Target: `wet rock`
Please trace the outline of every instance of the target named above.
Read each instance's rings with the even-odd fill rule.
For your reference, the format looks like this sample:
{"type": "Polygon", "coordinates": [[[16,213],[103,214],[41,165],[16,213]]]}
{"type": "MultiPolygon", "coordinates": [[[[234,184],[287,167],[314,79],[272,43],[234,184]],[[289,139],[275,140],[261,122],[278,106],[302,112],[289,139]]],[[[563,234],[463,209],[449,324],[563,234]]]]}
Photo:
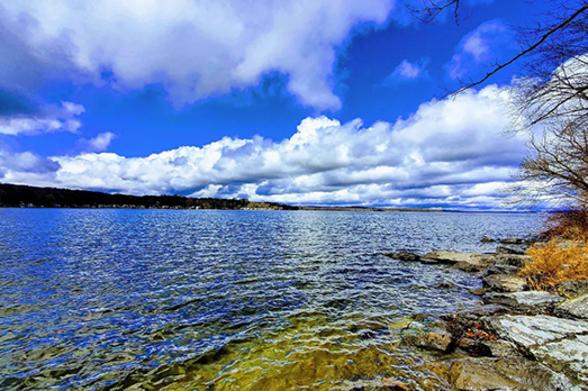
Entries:
{"type": "Polygon", "coordinates": [[[491,352],[489,348],[484,344],[484,342],[474,338],[462,337],[457,342],[457,347],[465,351],[474,356],[491,356],[491,352]]]}
{"type": "Polygon", "coordinates": [[[556,285],[556,291],[560,294],[566,297],[572,298],[580,296],[588,293],[588,280],[583,280],[579,281],[569,281],[556,285]]]}
{"type": "Polygon", "coordinates": [[[403,337],[404,342],[423,349],[444,353],[449,351],[452,344],[452,336],[450,332],[441,327],[435,327],[427,331],[420,330],[420,332],[408,334],[403,337]]]}
{"type": "Polygon", "coordinates": [[[525,253],[526,248],[523,246],[508,246],[498,245],[496,249],[496,253],[499,254],[521,255],[524,255],[525,253]]]}
{"type": "Polygon", "coordinates": [[[486,269],[483,274],[486,276],[498,274],[509,274],[513,275],[517,273],[518,272],[520,268],[518,267],[506,264],[495,264],[486,269]]]}
{"type": "Polygon", "coordinates": [[[524,291],[520,292],[498,293],[488,293],[482,296],[482,300],[486,303],[499,304],[510,308],[515,311],[529,313],[540,313],[552,311],[555,306],[563,300],[560,296],[542,291],[524,291]]]}
{"type": "Polygon", "coordinates": [[[385,256],[403,261],[416,262],[421,261],[421,257],[417,254],[416,253],[405,250],[401,250],[401,251],[389,253],[384,254],[385,256]]]}
{"type": "Polygon", "coordinates": [[[498,240],[499,244],[509,245],[520,245],[531,244],[533,240],[528,239],[518,238],[503,238],[498,240]]]}
{"type": "Polygon", "coordinates": [[[456,287],[457,286],[453,283],[449,281],[444,281],[434,285],[435,288],[440,289],[452,289],[456,287]]]}
{"type": "Polygon", "coordinates": [[[576,298],[567,300],[557,306],[556,313],[562,316],[575,318],[588,319],[588,294],[586,294],[576,298]]]}
{"type": "Polygon", "coordinates": [[[468,290],[471,294],[477,295],[480,296],[488,292],[488,288],[481,287],[483,288],[472,288],[468,290]]]}
{"type": "Polygon", "coordinates": [[[490,236],[484,235],[480,240],[481,243],[491,243],[496,242],[496,240],[490,236]]]}
{"type": "Polygon", "coordinates": [[[434,251],[426,254],[421,258],[430,262],[437,263],[451,264],[460,269],[466,271],[480,271],[492,264],[493,258],[491,255],[485,254],[462,252],[448,251],[434,251]]]}
{"type": "Polygon", "coordinates": [[[494,258],[494,263],[497,265],[509,265],[519,267],[519,268],[525,265],[531,258],[530,256],[517,254],[497,254],[494,258]]]}
{"type": "Polygon", "coordinates": [[[486,286],[492,290],[502,292],[518,292],[523,291],[527,288],[527,284],[525,280],[519,277],[509,274],[493,274],[487,276],[483,278],[483,281],[486,286]]]}
{"type": "Polygon", "coordinates": [[[403,383],[390,379],[384,378],[382,384],[381,390],[392,391],[411,391],[411,388],[403,383]]]}
{"type": "Polygon", "coordinates": [[[545,366],[519,357],[511,358],[469,358],[452,361],[449,371],[449,380],[454,389],[461,390],[575,390],[581,390],[578,386],[574,385],[566,376],[556,373],[545,366]]]}

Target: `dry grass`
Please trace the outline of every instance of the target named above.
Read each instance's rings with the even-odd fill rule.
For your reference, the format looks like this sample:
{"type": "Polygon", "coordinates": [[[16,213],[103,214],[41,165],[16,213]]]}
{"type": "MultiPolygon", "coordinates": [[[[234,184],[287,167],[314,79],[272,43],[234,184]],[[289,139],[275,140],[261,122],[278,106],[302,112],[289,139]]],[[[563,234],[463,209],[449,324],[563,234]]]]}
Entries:
{"type": "Polygon", "coordinates": [[[532,260],[525,265],[520,271],[520,275],[525,278],[532,289],[552,290],[559,284],[563,282],[584,280],[588,279],[588,230],[581,229],[577,226],[573,226],[561,231],[558,236],[552,236],[548,242],[536,244],[530,247],[527,252],[527,255],[531,256],[532,260]]]}

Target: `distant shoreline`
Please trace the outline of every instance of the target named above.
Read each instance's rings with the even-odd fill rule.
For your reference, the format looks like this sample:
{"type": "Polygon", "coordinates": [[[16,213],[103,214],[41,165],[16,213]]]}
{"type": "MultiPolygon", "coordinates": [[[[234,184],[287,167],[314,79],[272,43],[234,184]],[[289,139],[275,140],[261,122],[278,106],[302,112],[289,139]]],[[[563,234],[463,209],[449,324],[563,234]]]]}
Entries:
{"type": "Polygon", "coordinates": [[[538,213],[533,211],[506,211],[462,210],[427,208],[396,208],[349,206],[294,206],[285,204],[269,202],[256,202],[243,199],[197,198],[174,195],[146,196],[138,196],[122,194],[111,194],[103,192],[7,184],[0,184],[0,208],[18,208],[101,209],[137,209],[170,210],[266,210],[352,212],[408,212],[431,213],[437,212],[448,213],[538,213]]]}

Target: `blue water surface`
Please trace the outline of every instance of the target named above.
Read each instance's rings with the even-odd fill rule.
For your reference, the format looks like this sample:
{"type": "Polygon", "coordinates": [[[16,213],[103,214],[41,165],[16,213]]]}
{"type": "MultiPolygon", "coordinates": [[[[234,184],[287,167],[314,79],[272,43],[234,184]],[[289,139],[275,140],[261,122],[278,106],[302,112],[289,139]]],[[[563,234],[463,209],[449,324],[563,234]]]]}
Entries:
{"type": "MultiPolygon", "coordinates": [[[[481,284],[476,276],[445,267],[398,262],[382,254],[403,248],[423,252],[434,249],[493,251],[495,245],[479,243],[483,234],[495,237],[525,236],[537,231],[544,217],[534,214],[288,211],[244,211],[81,209],[0,209],[0,389],[79,389],[124,388],[133,384],[136,374],[183,364],[210,352],[245,341],[261,340],[268,333],[286,328],[292,317],[302,313],[318,314],[328,323],[353,326],[360,318],[386,322],[417,313],[443,314],[478,301],[468,290],[481,284]],[[456,285],[454,289],[441,289],[435,285],[448,280],[456,285]]],[[[198,366],[214,365],[214,357],[198,366]]]]}

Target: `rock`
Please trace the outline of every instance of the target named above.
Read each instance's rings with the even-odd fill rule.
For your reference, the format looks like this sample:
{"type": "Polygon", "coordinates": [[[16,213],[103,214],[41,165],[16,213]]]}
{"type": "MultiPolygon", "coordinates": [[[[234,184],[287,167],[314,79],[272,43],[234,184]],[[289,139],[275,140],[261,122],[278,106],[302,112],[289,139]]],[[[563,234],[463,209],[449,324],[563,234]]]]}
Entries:
{"type": "Polygon", "coordinates": [[[386,378],[384,378],[382,382],[382,387],[380,388],[381,390],[392,391],[411,391],[411,388],[401,382],[386,378]]]}
{"type": "Polygon", "coordinates": [[[560,294],[566,297],[572,298],[577,297],[581,295],[588,294],[588,280],[582,280],[578,281],[569,281],[556,285],[556,291],[560,294]]]}
{"type": "Polygon", "coordinates": [[[517,238],[505,238],[497,240],[500,244],[509,245],[518,245],[531,244],[532,241],[527,239],[517,238]]]}
{"type": "Polygon", "coordinates": [[[527,288],[527,284],[525,280],[519,277],[513,275],[507,274],[493,274],[483,278],[483,281],[486,286],[492,290],[502,292],[516,292],[523,291],[527,288]]]}
{"type": "Polygon", "coordinates": [[[489,236],[485,235],[480,239],[481,244],[482,243],[492,243],[496,241],[495,239],[489,236]]]}
{"type": "Polygon", "coordinates": [[[416,262],[421,261],[421,257],[417,254],[409,251],[403,250],[397,252],[389,253],[384,254],[385,256],[403,261],[407,261],[416,262]]]}
{"type": "Polygon", "coordinates": [[[519,349],[555,370],[559,372],[564,372],[569,378],[588,385],[588,321],[567,319],[550,316],[517,316],[505,315],[488,321],[488,325],[500,336],[516,344],[519,349]]]}
{"type": "Polygon", "coordinates": [[[512,358],[466,358],[453,361],[449,370],[449,381],[455,390],[557,390],[580,390],[579,386],[573,384],[566,376],[558,374],[541,364],[518,357],[512,358]]]}
{"type": "Polygon", "coordinates": [[[436,327],[427,332],[403,336],[404,343],[405,342],[423,349],[441,352],[444,353],[450,350],[452,342],[452,336],[448,331],[440,327],[436,327]]]}
{"type": "Polygon", "coordinates": [[[488,293],[483,296],[482,299],[485,303],[497,304],[506,306],[516,311],[530,313],[539,313],[551,311],[555,306],[557,304],[563,300],[560,296],[542,291],[523,291],[521,292],[497,293],[488,293]]]}
{"type": "Polygon", "coordinates": [[[584,319],[588,319],[588,294],[586,294],[576,298],[567,300],[557,306],[556,313],[563,316],[584,319]]]}
{"type": "Polygon", "coordinates": [[[513,247],[515,246],[506,246],[499,245],[496,249],[496,253],[499,254],[523,255],[525,254],[525,248],[521,246],[513,247]]]}
{"type": "Polygon", "coordinates": [[[457,342],[457,347],[465,351],[474,356],[490,356],[491,354],[490,350],[484,343],[484,342],[474,338],[462,337],[457,342]]]}
{"type": "Polygon", "coordinates": [[[529,261],[531,257],[526,255],[512,254],[497,254],[494,258],[494,263],[497,265],[508,265],[515,266],[519,268],[525,265],[525,263],[529,261]]]}
{"type": "Polygon", "coordinates": [[[495,264],[486,269],[483,274],[486,276],[498,274],[507,274],[512,275],[516,274],[519,270],[520,268],[518,267],[506,264],[495,264]]]}
{"type": "Polygon", "coordinates": [[[497,340],[495,341],[485,341],[484,344],[490,352],[490,356],[497,357],[512,357],[520,355],[516,347],[513,343],[503,340],[497,340]]]}
{"type": "Polygon", "coordinates": [[[441,289],[452,289],[456,287],[457,286],[453,283],[449,281],[444,281],[434,285],[434,288],[441,289]]]}
{"type": "Polygon", "coordinates": [[[448,251],[434,251],[426,254],[421,258],[430,262],[450,264],[455,266],[465,271],[480,271],[492,264],[493,258],[491,255],[485,254],[462,252],[448,251]]]}
{"type": "Polygon", "coordinates": [[[536,346],[541,346],[551,342],[558,341],[567,338],[573,337],[579,334],[588,333],[588,321],[574,320],[560,318],[552,316],[542,315],[529,316],[525,315],[504,315],[493,318],[490,318],[487,322],[488,326],[499,336],[514,343],[528,352],[536,346]]]}
{"type": "Polygon", "coordinates": [[[539,360],[556,370],[561,371],[567,374],[572,378],[588,386],[588,335],[583,334],[575,337],[567,338],[548,343],[544,345],[531,348],[532,354],[539,360]]]}
{"type": "Polygon", "coordinates": [[[472,288],[468,290],[471,294],[480,296],[488,292],[488,289],[486,288],[472,288]]]}

